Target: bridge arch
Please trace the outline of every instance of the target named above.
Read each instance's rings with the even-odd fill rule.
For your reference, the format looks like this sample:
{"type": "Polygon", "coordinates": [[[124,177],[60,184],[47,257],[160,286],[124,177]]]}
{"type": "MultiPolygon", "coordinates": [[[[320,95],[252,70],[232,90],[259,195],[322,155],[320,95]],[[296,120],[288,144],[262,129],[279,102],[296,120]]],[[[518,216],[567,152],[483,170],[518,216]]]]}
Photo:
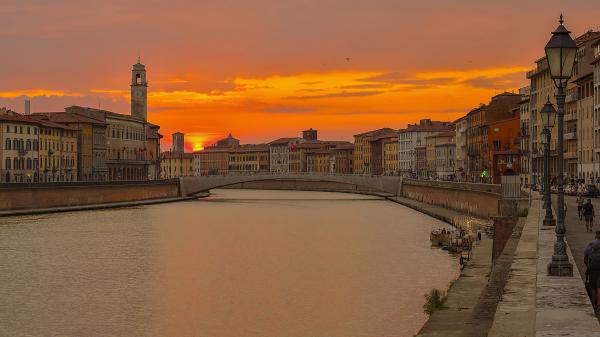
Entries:
{"type": "Polygon", "coordinates": [[[213,189],[249,182],[270,181],[299,181],[306,182],[310,181],[319,182],[332,182],[348,184],[374,191],[394,195],[398,195],[401,189],[401,178],[396,176],[381,176],[330,174],[306,174],[296,173],[294,174],[272,174],[238,175],[206,176],[184,177],[180,178],[180,192],[181,196],[190,196],[213,189]]]}

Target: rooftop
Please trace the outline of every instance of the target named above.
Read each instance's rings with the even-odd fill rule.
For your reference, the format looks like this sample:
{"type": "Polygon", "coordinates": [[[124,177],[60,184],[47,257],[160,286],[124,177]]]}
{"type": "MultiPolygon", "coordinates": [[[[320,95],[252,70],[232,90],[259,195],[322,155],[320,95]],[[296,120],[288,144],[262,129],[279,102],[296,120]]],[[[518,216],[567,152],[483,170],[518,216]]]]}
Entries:
{"type": "Polygon", "coordinates": [[[358,134],[354,135],[355,137],[372,136],[377,136],[383,134],[395,132],[397,132],[396,130],[389,128],[383,128],[375,130],[374,130],[358,134]]]}

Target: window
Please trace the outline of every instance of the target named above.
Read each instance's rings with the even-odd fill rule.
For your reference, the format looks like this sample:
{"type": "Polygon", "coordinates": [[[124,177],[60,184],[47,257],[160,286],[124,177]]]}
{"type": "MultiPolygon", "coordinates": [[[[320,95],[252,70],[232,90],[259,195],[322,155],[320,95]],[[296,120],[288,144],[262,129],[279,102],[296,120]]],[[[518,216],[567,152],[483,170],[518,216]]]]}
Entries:
{"type": "Polygon", "coordinates": [[[137,85],[141,85],[141,76],[140,74],[136,74],[136,83],[137,85]]]}
{"type": "Polygon", "coordinates": [[[5,167],[5,169],[10,170],[11,168],[11,160],[10,158],[6,158],[5,167]]]}
{"type": "Polygon", "coordinates": [[[11,141],[10,139],[6,139],[5,144],[5,150],[11,150],[11,141]]]}

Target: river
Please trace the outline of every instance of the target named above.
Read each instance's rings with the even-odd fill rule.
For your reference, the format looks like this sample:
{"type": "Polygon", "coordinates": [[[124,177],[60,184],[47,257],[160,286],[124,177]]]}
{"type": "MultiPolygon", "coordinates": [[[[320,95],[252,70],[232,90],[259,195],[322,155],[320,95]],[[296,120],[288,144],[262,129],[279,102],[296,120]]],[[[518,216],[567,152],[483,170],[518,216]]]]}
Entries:
{"type": "Polygon", "coordinates": [[[113,336],[306,337],[413,336],[427,319],[422,310],[425,293],[434,288],[446,289],[449,282],[458,276],[458,261],[446,252],[429,247],[429,232],[445,224],[420,213],[377,197],[340,193],[291,191],[215,190],[209,198],[192,201],[117,209],[0,218],[0,336],[113,336]]]}

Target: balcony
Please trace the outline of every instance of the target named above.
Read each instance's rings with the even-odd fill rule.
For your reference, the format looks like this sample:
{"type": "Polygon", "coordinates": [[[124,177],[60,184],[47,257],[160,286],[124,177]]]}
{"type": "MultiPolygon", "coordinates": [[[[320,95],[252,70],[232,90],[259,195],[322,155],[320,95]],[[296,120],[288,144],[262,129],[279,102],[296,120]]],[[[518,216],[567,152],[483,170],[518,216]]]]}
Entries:
{"type": "MultiPolygon", "coordinates": [[[[548,69],[548,65],[547,62],[540,62],[535,69],[532,70],[527,72],[526,77],[530,79],[534,76],[548,69]]],[[[532,87],[532,91],[536,91],[533,89],[532,87]]]]}
{"type": "Polygon", "coordinates": [[[574,131],[574,132],[565,133],[564,136],[564,140],[576,140],[577,138],[577,132],[574,131]]]}
{"type": "Polygon", "coordinates": [[[578,92],[576,91],[572,91],[574,92],[571,92],[566,95],[565,102],[568,103],[578,100],[578,92]]]}

